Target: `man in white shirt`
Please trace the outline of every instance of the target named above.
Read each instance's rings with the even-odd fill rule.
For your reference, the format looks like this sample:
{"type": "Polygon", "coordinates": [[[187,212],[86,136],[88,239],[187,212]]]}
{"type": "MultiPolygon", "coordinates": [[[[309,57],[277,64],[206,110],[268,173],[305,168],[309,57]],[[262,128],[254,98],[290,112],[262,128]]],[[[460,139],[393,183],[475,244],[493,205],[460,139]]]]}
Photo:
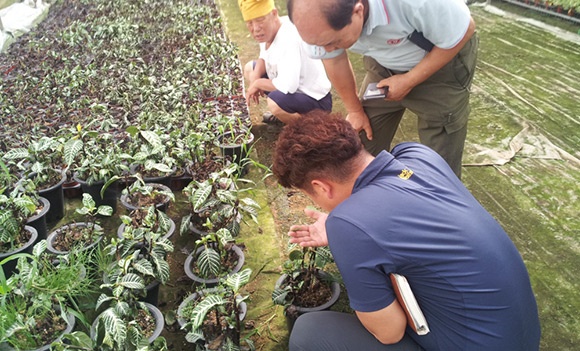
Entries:
{"type": "Polygon", "coordinates": [[[246,92],[246,97],[249,102],[257,103],[260,97],[266,95],[268,112],[264,114],[264,122],[268,123],[280,121],[288,123],[300,117],[300,115],[316,109],[328,111],[332,110],[331,84],[326,75],[322,61],[310,58],[305,52],[305,47],[296,29],[287,16],[280,17],[274,4],[274,0],[237,0],[247,27],[254,39],[260,43],[260,55],[257,60],[248,62],[244,68],[244,74],[249,86],[246,92]]]}

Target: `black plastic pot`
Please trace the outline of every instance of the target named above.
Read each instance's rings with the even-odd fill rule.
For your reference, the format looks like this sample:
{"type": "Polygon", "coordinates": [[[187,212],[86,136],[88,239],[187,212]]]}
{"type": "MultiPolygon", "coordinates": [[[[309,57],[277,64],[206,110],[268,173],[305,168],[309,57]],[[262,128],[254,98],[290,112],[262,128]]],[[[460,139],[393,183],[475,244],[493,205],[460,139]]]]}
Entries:
{"type": "MultiPolygon", "coordinates": [[[[156,325],[154,332],[148,338],[149,343],[151,343],[160,336],[164,328],[164,319],[163,315],[159,309],[155,306],[149,303],[144,303],[154,318],[156,325]]],[[[96,337],[97,331],[97,324],[100,318],[101,314],[99,314],[95,319],[91,327],[90,332],[90,336],[93,341],[96,337]]]]}
{"type": "Polygon", "coordinates": [[[170,186],[171,190],[176,191],[180,191],[182,190],[192,181],[193,177],[185,171],[183,171],[181,175],[175,176],[177,175],[172,175],[170,181],[170,186]]]}
{"type": "Polygon", "coordinates": [[[230,141],[232,133],[231,132],[227,132],[219,136],[218,137],[219,146],[222,156],[231,161],[237,163],[239,167],[239,171],[242,176],[246,174],[248,170],[247,166],[248,166],[247,162],[245,161],[248,157],[249,150],[254,140],[254,134],[248,131],[248,137],[243,143],[231,142],[230,141]]]}
{"type": "Polygon", "coordinates": [[[38,236],[35,244],[41,240],[46,239],[48,233],[46,216],[50,209],[51,205],[47,199],[43,197],[39,197],[39,201],[41,202],[43,207],[41,211],[27,219],[26,225],[30,226],[36,229],[38,236]]]}
{"type": "Polygon", "coordinates": [[[248,136],[242,144],[236,141],[232,142],[230,141],[232,134],[231,132],[227,132],[223,134],[218,136],[219,147],[223,157],[229,156],[238,163],[245,158],[247,158],[249,149],[254,140],[254,136],[252,132],[247,132],[248,136]]]}
{"type": "MultiPolygon", "coordinates": [[[[319,306],[309,307],[305,307],[292,304],[286,308],[285,315],[289,331],[291,331],[293,327],[294,323],[299,316],[305,313],[319,311],[327,310],[331,308],[338,300],[341,292],[340,288],[340,284],[336,281],[331,281],[330,284],[331,292],[331,296],[329,300],[325,303],[319,306]]],[[[283,286],[288,276],[287,274],[282,274],[276,282],[275,287],[276,288],[283,286]]],[[[322,280],[327,280],[330,278],[330,274],[321,270],[317,270],[318,277],[322,280]]]]}
{"type": "Polygon", "coordinates": [[[215,286],[219,284],[220,279],[225,279],[228,275],[239,272],[244,264],[245,258],[244,254],[241,248],[236,245],[232,245],[231,251],[232,249],[238,257],[238,261],[235,267],[228,274],[223,276],[219,278],[208,278],[208,279],[197,276],[193,271],[193,266],[195,263],[200,252],[205,249],[203,246],[198,248],[196,251],[189,254],[185,261],[184,265],[184,269],[187,276],[194,281],[194,284],[199,285],[203,285],[207,287],[211,287],[215,286]]]}
{"type": "Polygon", "coordinates": [[[37,240],[38,235],[37,230],[33,227],[29,226],[25,226],[25,230],[29,232],[31,235],[27,243],[20,247],[10,252],[0,253],[0,262],[8,260],[1,265],[1,269],[3,269],[4,274],[7,279],[12,276],[16,268],[17,263],[17,259],[7,259],[15,254],[22,253],[31,253],[34,245],[37,240]]]}
{"type": "MultiPolygon", "coordinates": [[[[69,251],[61,251],[56,249],[53,245],[56,238],[60,235],[66,235],[67,231],[71,228],[78,227],[86,227],[90,225],[95,225],[96,229],[100,230],[102,228],[98,225],[89,223],[79,222],[77,223],[73,223],[61,226],[50,233],[47,238],[47,251],[57,255],[64,255],[69,253],[69,251]]],[[[99,237],[92,243],[80,249],[81,250],[89,250],[96,247],[102,240],[102,236],[99,237]]]]}
{"type": "Polygon", "coordinates": [[[46,223],[52,223],[64,218],[65,208],[64,193],[63,189],[63,185],[66,180],[66,173],[58,171],[61,173],[61,180],[56,184],[52,186],[38,191],[39,195],[47,199],[50,203],[50,208],[46,216],[46,223]]]}
{"type": "MultiPolygon", "coordinates": [[[[142,209],[145,207],[138,207],[132,204],[129,194],[122,194],[120,198],[121,204],[129,211],[133,211],[137,209],[142,209]]],[[[155,205],[156,209],[166,212],[169,205],[171,201],[170,197],[166,196],[162,202],[155,205]]],[[[159,183],[147,183],[147,185],[151,186],[156,189],[167,192],[171,192],[172,191],[167,185],[159,183]]]]}
{"type": "Polygon", "coordinates": [[[81,184],[76,181],[72,180],[66,180],[62,186],[64,197],[69,199],[82,198],[82,194],[83,192],[81,186],[81,184]]]}
{"type": "Polygon", "coordinates": [[[88,184],[85,180],[79,179],[76,174],[73,179],[79,183],[80,183],[83,193],[87,193],[91,195],[95,202],[97,206],[103,205],[107,205],[113,208],[113,213],[115,213],[117,209],[118,193],[118,186],[117,182],[112,183],[105,191],[102,198],[101,195],[101,190],[105,182],[101,181],[92,184],[88,184]]]}

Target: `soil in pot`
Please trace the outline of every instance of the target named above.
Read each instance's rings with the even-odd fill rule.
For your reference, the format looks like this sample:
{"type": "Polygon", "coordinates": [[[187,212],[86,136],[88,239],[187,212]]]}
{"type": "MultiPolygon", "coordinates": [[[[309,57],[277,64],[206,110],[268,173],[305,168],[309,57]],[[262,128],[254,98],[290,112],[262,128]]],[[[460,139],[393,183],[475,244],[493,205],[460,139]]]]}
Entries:
{"type": "MultiPolygon", "coordinates": [[[[294,295],[294,299],[291,305],[286,308],[285,313],[289,329],[291,330],[296,319],[302,314],[315,311],[320,311],[330,309],[338,300],[340,296],[340,283],[330,280],[330,275],[323,271],[318,270],[315,279],[311,279],[303,283],[294,295]]],[[[276,287],[289,285],[289,275],[283,274],[276,283],[276,287]]],[[[300,281],[304,279],[305,273],[301,273],[294,279],[292,284],[296,284],[300,281]]]]}
{"type": "Polygon", "coordinates": [[[184,269],[188,277],[198,284],[202,284],[208,287],[214,286],[218,284],[220,279],[230,274],[238,272],[242,268],[245,258],[241,247],[233,244],[226,244],[225,251],[226,249],[227,254],[225,258],[222,257],[221,266],[224,268],[221,275],[217,276],[201,277],[196,263],[199,253],[205,249],[203,246],[198,248],[196,251],[191,253],[186,259],[184,265],[184,269]]]}
{"type": "Polygon", "coordinates": [[[188,168],[187,173],[194,179],[198,181],[203,181],[210,178],[211,173],[215,172],[219,172],[224,167],[224,163],[222,159],[214,154],[210,154],[201,162],[195,162],[188,168]]]}
{"type": "MultiPolygon", "coordinates": [[[[164,212],[166,211],[169,205],[171,198],[166,195],[161,193],[157,193],[152,195],[146,195],[137,191],[131,194],[125,194],[121,195],[120,200],[123,205],[127,210],[132,211],[139,209],[144,209],[150,206],[154,205],[158,209],[164,212]]],[[[156,189],[167,192],[171,192],[171,189],[167,186],[163,184],[159,183],[149,183],[146,185],[152,186],[156,189]]]]}
{"type": "Polygon", "coordinates": [[[50,350],[51,344],[55,341],[59,340],[64,334],[69,333],[73,330],[76,323],[75,317],[72,313],[68,313],[65,321],[57,311],[53,311],[44,318],[40,318],[36,320],[36,325],[30,330],[22,330],[23,333],[28,333],[27,337],[34,336],[35,340],[37,340],[37,344],[43,346],[36,347],[32,346],[29,348],[23,349],[19,347],[15,349],[5,344],[0,344],[0,350],[12,351],[16,350],[37,351],[46,351],[50,350]]]}
{"type": "MultiPolygon", "coordinates": [[[[4,260],[13,255],[20,253],[31,253],[33,248],[34,243],[37,241],[38,234],[35,228],[29,226],[25,226],[25,229],[17,239],[12,245],[13,249],[9,249],[7,246],[5,247],[4,243],[0,243],[0,262],[4,261],[4,260]]],[[[17,259],[7,260],[0,268],[4,270],[3,271],[6,278],[9,278],[13,274],[17,264],[17,259]]]]}
{"type": "MultiPolygon", "coordinates": [[[[155,306],[149,303],[145,303],[147,310],[139,309],[137,315],[132,318],[138,323],[140,328],[143,332],[143,334],[147,337],[149,342],[152,343],[156,338],[160,336],[163,330],[165,324],[163,315],[159,309],[155,306]]],[[[90,331],[90,335],[92,339],[96,338],[97,330],[97,324],[101,315],[99,315],[94,321],[92,325],[90,331]]]]}
{"type": "Polygon", "coordinates": [[[91,235],[90,227],[94,225],[95,226],[94,231],[102,233],[102,228],[98,225],[90,223],[73,223],[62,226],[52,232],[47,239],[47,250],[56,254],[65,254],[70,251],[75,247],[85,249],[89,249],[95,246],[102,239],[102,235],[100,236],[91,235]]]}

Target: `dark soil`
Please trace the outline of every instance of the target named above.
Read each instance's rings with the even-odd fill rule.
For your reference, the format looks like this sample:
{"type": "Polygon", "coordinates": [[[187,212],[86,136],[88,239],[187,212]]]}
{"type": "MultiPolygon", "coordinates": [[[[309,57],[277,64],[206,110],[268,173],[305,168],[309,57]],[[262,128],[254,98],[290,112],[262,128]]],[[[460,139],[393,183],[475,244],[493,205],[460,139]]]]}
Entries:
{"type": "Polygon", "coordinates": [[[188,174],[194,178],[199,180],[204,179],[208,179],[211,173],[219,171],[223,168],[223,161],[214,154],[211,154],[204,157],[204,161],[200,163],[195,163],[188,168],[188,174]]]}
{"type": "Polygon", "coordinates": [[[26,337],[30,337],[33,336],[36,341],[36,346],[46,345],[51,343],[65,330],[67,326],[67,322],[58,314],[53,311],[43,318],[37,319],[36,325],[32,328],[31,332],[23,331],[28,334],[26,337]]]}
{"type": "Polygon", "coordinates": [[[149,195],[136,192],[127,196],[127,202],[131,205],[137,208],[146,208],[152,205],[155,205],[163,203],[167,200],[167,196],[163,194],[157,194],[149,195]]]}
{"type": "Polygon", "coordinates": [[[0,242],[0,253],[6,253],[14,250],[15,249],[19,248],[26,244],[30,239],[32,235],[28,230],[23,230],[15,239],[13,242],[0,242]]]}
{"type": "Polygon", "coordinates": [[[151,313],[146,309],[139,309],[137,313],[137,317],[135,319],[138,324],[140,329],[146,337],[150,337],[154,332],[156,327],[156,323],[155,319],[151,313]]]}
{"type": "Polygon", "coordinates": [[[59,183],[62,179],[62,175],[58,172],[55,172],[49,171],[45,173],[47,174],[45,179],[41,179],[41,177],[36,177],[32,179],[36,182],[37,189],[41,190],[45,190],[50,188],[54,186],[59,183]]]}
{"type": "Polygon", "coordinates": [[[70,251],[74,247],[85,247],[91,245],[94,241],[95,237],[92,229],[84,226],[69,225],[67,228],[59,232],[54,238],[52,245],[55,249],[59,251],[66,252],[70,251]]]}
{"type": "Polygon", "coordinates": [[[331,289],[328,283],[316,278],[316,275],[308,275],[309,279],[304,278],[306,274],[300,274],[296,280],[304,280],[304,282],[296,292],[294,298],[293,304],[298,306],[310,308],[313,307],[320,306],[330,300],[332,293],[331,289]]]}

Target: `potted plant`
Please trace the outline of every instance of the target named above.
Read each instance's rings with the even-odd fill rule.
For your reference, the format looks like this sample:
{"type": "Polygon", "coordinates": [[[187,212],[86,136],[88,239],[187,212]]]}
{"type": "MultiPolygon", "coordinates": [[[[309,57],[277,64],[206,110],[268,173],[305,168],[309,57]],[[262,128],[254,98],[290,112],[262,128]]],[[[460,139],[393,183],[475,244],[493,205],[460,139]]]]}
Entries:
{"type": "Polygon", "coordinates": [[[222,156],[226,158],[229,162],[234,162],[242,169],[241,174],[245,174],[247,164],[247,160],[250,152],[251,146],[254,141],[254,135],[251,131],[250,127],[244,125],[243,120],[238,118],[228,118],[227,123],[220,123],[218,128],[219,132],[217,137],[218,143],[222,156]]]}
{"type": "MultiPolygon", "coordinates": [[[[138,173],[133,175],[134,181],[122,191],[120,201],[126,209],[130,211],[146,208],[150,205],[153,205],[162,211],[166,211],[171,201],[175,201],[175,197],[171,189],[166,185],[159,183],[146,183],[140,173],[138,173]]],[[[116,180],[118,178],[114,177],[109,182],[116,180]]]]}
{"type": "Polygon", "coordinates": [[[14,203],[24,203],[24,206],[19,206],[21,211],[28,207],[32,212],[28,213],[28,217],[26,220],[26,225],[33,227],[36,229],[38,236],[35,243],[47,237],[47,229],[46,216],[50,209],[50,203],[46,198],[39,196],[34,182],[28,178],[20,178],[14,185],[8,196],[11,198],[14,203]],[[30,200],[34,205],[34,209],[30,204],[30,200]]]}
{"type": "MultiPolygon", "coordinates": [[[[196,173],[197,166],[202,169],[206,158],[212,159],[214,135],[209,129],[207,124],[200,121],[187,121],[182,129],[176,129],[171,132],[171,139],[173,144],[170,146],[171,156],[175,159],[176,165],[176,171],[171,178],[171,190],[181,190],[190,183],[193,178],[192,172],[196,173]]],[[[221,162],[216,164],[221,167],[221,162]]]]}
{"type": "Polygon", "coordinates": [[[146,227],[140,227],[132,230],[129,235],[125,235],[120,239],[112,239],[109,245],[103,251],[115,259],[114,263],[105,271],[103,280],[108,284],[114,284],[125,277],[128,274],[135,274],[143,283],[146,288],[141,291],[132,291],[133,295],[145,301],[156,305],[158,299],[159,285],[164,284],[168,281],[170,274],[170,268],[166,258],[168,253],[173,251],[174,247],[172,243],[168,239],[146,227]]]}
{"type": "Polygon", "coordinates": [[[283,266],[283,273],[277,281],[271,298],[275,304],[284,306],[284,311],[290,329],[298,316],[304,313],[329,309],[340,298],[340,284],[332,275],[323,269],[334,260],[328,247],[303,248],[291,243],[288,257],[283,266]]]}
{"type": "Polygon", "coordinates": [[[65,254],[74,249],[87,250],[96,246],[102,239],[104,235],[104,230],[99,224],[96,216],[111,216],[113,212],[112,207],[105,205],[101,205],[97,207],[96,203],[90,194],[83,192],[82,207],[75,210],[78,214],[85,216],[85,222],[73,222],[62,226],[53,231],[47,238],[47,245],[50,252],[56,254],[65,254]]]}
{"type": "Polygon", "coordinates": [[[191,127],[182,138],[178,138],[177,145],[175,149],[185,165],[188,177],[195,180],[202,181],[208,178],[211,173],[220,171],[224,166],[224,159],[215,153],[217,132],[215,127],[217,122],[211,119],[206,119],[199,117],[203,114],[204,106],[200,106],[189,124],[191,127]]]}
{"type": "Polygon", "coordinates": [[[111,207],[115,214],[118,194],[118,187],[116,183],[110,183],[104,190],[103,187],[113,176],[121,176],[130,171],[126,161],[131,157],[122,152],[115,136],[111,133],[93,130],[85,130],[79,125],[77,125],[76,133],[64,144],[64,158],[68,165],[74,164],[73,171],[73,179],[80,184],[83,192],[91,195],[98,205],[106,205],[111,207]]]}
{"type": "MultiPolygon", "coordinates": [[[[75,332],[65,334],[57,341],[51,344],[51,350],[56,351],[76,351],[80,350],[91,351],[118,351],[133,350],[133,345],[127,345],[127,348],[112,348],[118,345],[111,346],[103,342],[105,340],[92,338],[83,331],[73,331],[75,332]]],[[[166,340],[163,336],[155,337],[155,334],[146,341],[141,341],[138,350],[143,351],[169,351],[166,340]]],[[[104,330],[102,334],[104,336],[104,330]]]]}
{"type": "Polygon", "coordinates": [[[259,204],[249,197],[242,197],[241,194],[246,190],[237,188],[233,176],[236,170],[236,165],[231,165],[218,172],[212,173],[209,178],[203,181],[192,180],[190,184],[183,189],[183,193],[186,195],[190,208],[190,212],[182,218],[181,229],[181,234],[185,234],[189,229],[193,230],[196,234],[203,235],[208,234],[204,227],[207,223],[211,223],[214,231],[223,228],[228,228],[234,237],[239,234],[240,226],[240,222],[244,219],[242,215],[248,215],[253,221],[257,223],[257,212],[260,207],[259,204]]]}
{"type": "Polygon", "coordinates": [[[7,151],[2,158],[7,161],[25,177],[31,178],[34,182],[38,191],[39,195],[47,199],[51,205],[46,217],[48,222],[53,222],[60,219],[64,216],[64,195],[62,186],[66,179],[66,169],[63,169],[63,156],[62,152],[63,146],[62,140],[54,137],[43,136],[36,140],[33,139],[29,141],[27,147],[13,148],[7,151]]]}
{"type": "Polygon", "coordinates": [[[25,192],[19,190],[22,185],[19,185],[7,195],[0,191],[0,262],[2,262],[3,274],[10,276],[14,269],[16,264],[14,260],[10,260],[10,256],[22,252],[30,252],[33,246],[38,240],[38,233],[35,227],[27,225],[32,215],[37,211],[38,205],[34,198],[25,192]]]}
{"type": "Polygon", "coordinates": [[[252,271],[247,268],[229,276],[219,286],[209,289],[205,289],[190,295],[180,304],[177,313],[178,320],[181,330],[187,330],[186,341],[196,344],[196,350],[205,350],[209,349],[222,350],[239,350],[243,340],[253,350],[253,345],[249,337],[241,337],[244,330],[243,322],[247,309],[245,302],[248,296],[241,295],[242,288],[249,282],[252,271]]]}
{"type": "Polygon", "coordinates": [[[143,349],[148,349],[152,343],[164,345],[165,341],[161,335],[164,325],[163,315],[154,305],[139,300],[145,288],[144,280],[140,275],[122,269],[115,280],[100,286],[106,288],[111,294],[101,294],[97,300],[96,310],[107,305],[105,310],[99,314],[93,322],[90,331],[90,338],[96,341],[96,350],[113,350],[117,351],[143,349]]]}
{"type": "Polygon", "coordinates": [[[119,227],[116,235],[120,238],[125,237],[129,239],[135,238],[143,229],[147,229],[165,239],[169,239],[175,231],[176,227],[175,222],[164,212],[152,206],[134,210],[128,215],[120,216],[122,223],[119,227]]]}
{"type": "Polygon", "coordinates": [[[19,254],[16,273],[7,280],[0,274],[0,341],[0,349],[3,343],[17,350],[48,350],[51,343],[63,334],[71,331],[76,323],[72,308],[72,304],[76,297],[87,294],[92,290],[93,282],[86,277],[78,276],[87,263],[86,256],[72,256],[55,264],[45,253],[47,242],[43,240],[36,244],[31,254],[19,254]]]}
{"type": "Polygon", "coordinates": [[[244,256],[243,252],[239,246],[235,245],[233,236],[229,230],[224,227],[214,232],[212,231],[200,239],[196,240],[196,245],[194,251],[187,256],[184,265],[184,269],[188,277],[198,284],[202,284],[208,287],[216,285],[228,275],[238,272],[244,264],[244,256]]]}
{"type": "Polygon", "coordinates": [[[166,147],[170,146],[167,135],[155,130],[142,130],[136,127],[132,126],[127,128],[127,132],[133,138],[131,148],[132,146],[131,169],[132,173],[140,173],[146,182],[162,184],[166,186],[170,186],[170,177],[176,171],[175,166],[175,161],[171,155],[170,150],[166,147]]]}

